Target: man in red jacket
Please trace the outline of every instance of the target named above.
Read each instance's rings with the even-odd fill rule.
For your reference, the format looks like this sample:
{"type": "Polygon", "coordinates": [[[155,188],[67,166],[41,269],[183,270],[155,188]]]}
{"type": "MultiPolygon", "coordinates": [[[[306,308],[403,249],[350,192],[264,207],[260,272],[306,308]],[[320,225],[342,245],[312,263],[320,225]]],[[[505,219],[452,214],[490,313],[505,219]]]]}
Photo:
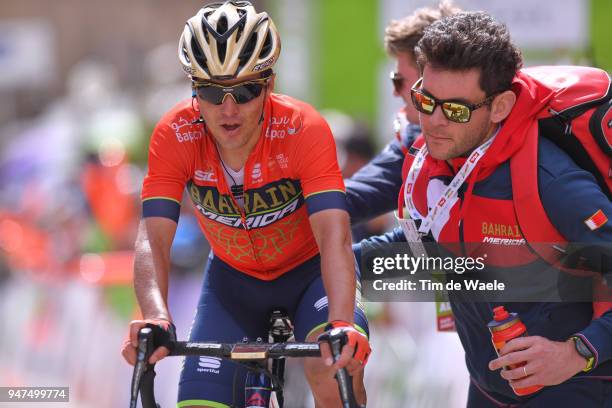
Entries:
{"type": "MultiPolygon", "coordinates": [[[[414,142],[404,165],[404,184],[400,199],[406,206],[404,213],[408,241],[414,241],[426,236],[441,244],[461,243],[466,256],[471,256],[469,243],[491,242],[497,246],[510,245],[513,256],[509,263],[497,264],[489,258],[486,267],[509,277],[521,268],[534,271],[544,262],[529,247],[519,228],[513,205],[513,194],[509,161],[525,143],[529,128],[536,124],[536,114],[541,111],[552,94],[550,89],[519,71],[522,61],[520,51],[512,44],[507,28],[484,13],[467,12],[442,19],[428,27],[415,49],[422,76],[411,88],[412,101],[419,112],[423,135],[414,142]]],[[[612,343],[612,311],[592,320],[593,308],[591,302],[557,303],[537,301],[507,304],[507,309],[519,313],[530,335],[510,341],[503,348],[498,359],[491,344],[487,324],[497,303],[461,301],[455,294],[449,292],[457,330],[466,352],[466,361],[472,381],[468,403],[470,407],[502,406],[524,403],[528,406],[580,406],[599,407],[612,403],[612,343]],[[519,397],[511,390],[544,384],[542,391],[526,397],[519,397]],[[518,363],[526,363],[518,368],[497,370],[518,363]]],[[[578,167],[566,153],[547,139],[539,138],[538,179],[542,204],[553,224],[569,242],[587,242],[602,246],[612,241],[612,226],[607,219],[612,215],[612,204],[590,173],[578,167]],[[606,215],[605,221],[594,227],[585,221],[599,210],[606,215]]]]}

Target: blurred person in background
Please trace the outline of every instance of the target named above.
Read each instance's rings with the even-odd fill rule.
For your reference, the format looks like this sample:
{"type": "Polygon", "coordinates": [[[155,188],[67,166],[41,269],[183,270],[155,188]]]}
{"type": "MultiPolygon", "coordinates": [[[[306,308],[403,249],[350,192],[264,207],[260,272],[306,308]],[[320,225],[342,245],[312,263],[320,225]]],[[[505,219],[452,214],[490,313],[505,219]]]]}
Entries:
{"type": "Polygon", "coordinates": [[[375,154],[375,147],[371,139],[371,132],[367,124],[357,120],[346,114],[338,111],[326,111],[322,113],[329,125],[334,137],[336,144],[338,159],[342,174],[344,178],[349,178],[357,171],[371,160],[375,154]]]}
{"type": "MultiPolygon", "coordinates": [[[[333,134],[336,144],[338,160],[342,174],[345,180],[353,175],[357,171],[367,164],[374,156],[376,151],[373,143],[371,130],[367,124],[353,118],[347,114],[336,110],[326,110],[321,112],[328,123],[333,134]]],[[[364,223],[353,225],[351,229],[354,242],[358,242],[365,238],[375,235],[381,234],[388,230],[394,220],[387,214],[383,214],[364,223]]]]}
{"type": "MultiPolygon", "coordinates": [[[[391,303],[382,307],[382,312],[374,319],[377,330],[371,337],[377,345],[374,363],[366,375],[366,385],[372,389],[375,406],[393,406],[398,401],[403,401],[402,406],[410,407],[431,406],[461,406],[467,395],[466,383],[470,380],[463,365],[463,351],[457,337],[441,336],[435,331],[436,309],[433,303],[413,302],[409,303],[391,303]],[[410,364],[409,368],[402,364],[405,381],[394,378],[389,372],[397,373],[386,365],[391,361],[404,361],[410,364]],[[426,351],[415,347],[422,344],[426,345],[426,351]],[[402,335],[406,338],[404,344],[400,339],[402,335]],[[438,353],[442,349],[446,350],[444,354],[438,353]],[[444,367],[442,375],[439,367],[444,367]]],[[[373,159],[346,181],[348,208],[353,226],[395,209],[397,199],[402,183],[402,167],[405,155],[420,132],[419,115],[411,101],[410,90],[419,77],[415,54],[415,47],[427,27],[441,18],[452,15],[460,11],[451,1],[444,1],[435,6],[416,9],[411,14],[392,21],[385,29],[384,44],[387,54],[395,60],[395,70],[389,74],[393,84],[393,96],[402,98],[404,105],[396,115],[393,125],[394,139],[373,159]]],[[[363,241],[363,245],[368,245],[369,241],[400,242],[406,241],[399,226],[382,236],[363,241]]],[[[361,262],[361,243],[353,246],[357,263],[361,262]]]]}
{"type": "Polygon", "coordinates": [[[10,246],[6,256],[10,262],[39,275],[51,274],[64,278],[68,275],[77,276],[80,271],[79,261],[83,252],[98,252],[122,250],[132,247],[136,228],[138,174],[130,159],[130,150],[142,135],[140,121],[130,100],[118,87],[114,66],[95,60],[83,60],[73,66],[68,75],[66,96],[53,102],[40,117],[22,124],[17,138],[0,153],[0,182],[3,186],[0,196],[0,230],[13,228],[21,232],[10,239],[0,240],[0,246],[10,246]]]}
{"type": "MultiPolygon", "coordinates": [[[[213,249],[205,273],[201,296],[189,340],[233,342],[267,337],[269,310],[285,308],[294,323],[296,341],[315,341],[324,330],[339,329],[347,335],[351,344],[343,346],[341,358],[334,364],[326,344],[322,344],[322,359],[307,359],[304,369],[318,407],[339,406],[338,388],[333,376],[334,371],[345,365],[353,376],[357,400],[364,403],[363,369],[369,354],[366,317],[356,301],[356,274],[350,246],[350,231],[342,177],[337,162],[332,135],[325,121],[311,106],[287,96],[272,93],[275,75],[272,69],[280,53],[280,39],[274,24],[266,13],[257,13],[249,2],[227,2],[207,5],[186,23],[179,45],[179,60],[192,81],[193,97],[181,102],[164,115],[153,132],[149,153],[149,170],[143,185],[143,216],[138,233],[134,271],[134,286],[144,319],[130,322],[130,339],[124,344],[123,355],[130,364],[135,363],[137,331],[149,323],[166,333],[170,345],[176,338],[167,299],[170,250],[176,231],[183,191],[187,187],[202,229],[213,249]],[[317,307],[322,299],[326,307],[317,307]]],[[[215,372],[200,369],[198,357],[186,357],[180,381],[178,399],[181,406],[239,407],[244,396],[244,369],[224,360],[215,372]]],[[[167,347],[161,346],[152,354],[150,362],[155,363],[168,354],[167,347]]]]}
{"type": "MultiPolygon", "coordinates": [[[[375,155],[375,147],[371,141],[367,125],[363,123],[356,123],[355,127],[356,131],[350,135],[339,148],[344,149],[346,155],[344,164],[341,168],[345,178],[349,178],[358,170],[368,163],[375,155]]],[[[382,234],[389,229],[393,221],[391,217],[387,214],[383,214],[373,219],[353,226],[351,229],[354,243],[371,236],[382,234]]]]}
{"type": "MultiPolygon", "coordinates": [[[[421,37],[425,28],[438,19],[460,11],[449,1],[443,1],[436,7],[419,8],[409,15],[397,20],[393,20],[385,29],[384,45],[386,52],[396,61],[396,69],[389,74],[393,84],[393,96],[402,98],[405,105],[397,114],[393,124],[394,138],[379,154],[346,181],[348,209],[353,225],[392,211],[395,207],[394,202],[402,185],[401,172],[405,154],[420,131],[418,112],[411,103],[410,89],[419,76],[414,53],[414,48],[421,37]]],[[[401,234],[401,229],[397,228],[392,236],[401,234]]]]}

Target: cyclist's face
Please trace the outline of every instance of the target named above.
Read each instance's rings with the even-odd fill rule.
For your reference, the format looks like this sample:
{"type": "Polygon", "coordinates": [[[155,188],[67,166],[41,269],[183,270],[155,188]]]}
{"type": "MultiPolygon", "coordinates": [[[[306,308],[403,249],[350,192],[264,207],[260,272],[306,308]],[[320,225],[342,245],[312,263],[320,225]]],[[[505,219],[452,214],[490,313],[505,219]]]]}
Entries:
{"type": "MultiPolygon", "coordinates": [[[[491,119],[491,109],[488,105],[473,111],[468,123],[458,123],[450,121],[444,115],[439,105],[430,116],[419,112],[419,119],[426,142],[428,150],[432,157],[441,160],[447,160],[464,155],[483,143],[493,132],[496,126],[491,119]]],[[[486,98],[485,92],[481,89],[479,83],[480,71],[476,69],[461,71],[434,69],[426,65],[423,72],[422,89],[437,99],[452,99],[473,104],[480,102],[486,98]]]]}
{"type": "Polygon", "coordinates": [[[419,77],[419,72],[413,56],[405,52],[400,52],[396,57],[396,66],[395,71],[402,78],[400,88],[393,90],[393,96],[400,97],[404,100],[405,107],[404,107],[408,121],[414,124],[419,124],[419,116],[411,101],[410,89],[419,77]]]}
{"type": "MultiPolygon", "coordinates": [[[[238,104],[230,94],[226,95],[223,101],[219,106],[198,97],[198,102],[201,113],[212,136],[222,150],[228,153],[241,151],[245,149],[249,151],[255,146],[261,131],[259,120],[261,116],[265,101],[273,89],[274,80],[272,77],[259,96],[246,103],[238,104]]],[[[232,85],[258,78],[257,74],[252,77],[247,77],[238,81],[228,81],[218,82],[224,85],[232,85]]]]}

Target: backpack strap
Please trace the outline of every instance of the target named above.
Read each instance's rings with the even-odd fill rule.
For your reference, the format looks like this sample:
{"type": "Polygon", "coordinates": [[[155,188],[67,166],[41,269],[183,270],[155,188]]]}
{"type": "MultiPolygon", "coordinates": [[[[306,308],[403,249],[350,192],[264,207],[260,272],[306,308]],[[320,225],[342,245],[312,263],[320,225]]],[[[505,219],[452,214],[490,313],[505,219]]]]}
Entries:
{"type": "MultiPolygon", "coordinates": [[[[539,196],[538,181],[538,124],[534,123],[528,133],[525,143],[517,153],[511,158],[510,163],[514,209],[518,220],[519,227],[529,247],[544,260],[550,264],[558,266],[559,259],[562,254],[559,250],[554,248],[553,244],[565,245],[567,241],[552,224],[545,211],[539,196]],[[529,243],[546,243],[546,245],[538,245],[534,246],[529,243]]],[[[599,279],[594,284],[594,298],[593,305],[595,319],[612,309],[612,302],[606,301],[600,301],[596,299],[609,299],[608,289],[599,279]]]]}
{"type": "Polygon", "coordinates": [[[554,227],[545,211],[539,195],[538,182],[538,123],[534,122],[528,132],[525,143],[517,153],[510,160],[513,200],[514,209],[518,220],[519,227],[530,248],[547,262],[555,265],[562,253],[549,244],[558,244],[563,245],[567,243],[566,239],[554,227]],[[546,243],[547,245],[533,245],[529,243],[546,243]]]}

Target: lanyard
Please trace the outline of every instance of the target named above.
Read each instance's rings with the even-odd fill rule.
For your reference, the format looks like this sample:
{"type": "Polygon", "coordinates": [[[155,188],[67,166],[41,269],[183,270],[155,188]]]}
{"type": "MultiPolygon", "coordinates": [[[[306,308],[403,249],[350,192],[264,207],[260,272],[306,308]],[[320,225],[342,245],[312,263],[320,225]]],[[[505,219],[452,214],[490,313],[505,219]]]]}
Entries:
{"type": "MultiPolygon", "coordinates": [[[[447,216],[450,211],[450,204],[457,196],[459,188],[469,176],[495,139],[497,131],[490,139],[481,145],[471,153],[464,164],[450,183],[442,193],[438,199],[435,205],[429,212],[425,218],[418,211],[413,201],[413,192],[414,186],[423,166],[428,153],[426,145],[421,148],[413,162],[407,176],[404,188],[404,198],[405,204],[410,216],[410,220],[414,225],[414,220],[419,219],[423,221],[418,229],[419,236],[427,235],[435,221],[441,216],[447,216]]],[[[414,233],[407,239],[414,238],[414,237],[414,233]]],[[[414,231],[415,227],[410,229],[414,231]]]]}

